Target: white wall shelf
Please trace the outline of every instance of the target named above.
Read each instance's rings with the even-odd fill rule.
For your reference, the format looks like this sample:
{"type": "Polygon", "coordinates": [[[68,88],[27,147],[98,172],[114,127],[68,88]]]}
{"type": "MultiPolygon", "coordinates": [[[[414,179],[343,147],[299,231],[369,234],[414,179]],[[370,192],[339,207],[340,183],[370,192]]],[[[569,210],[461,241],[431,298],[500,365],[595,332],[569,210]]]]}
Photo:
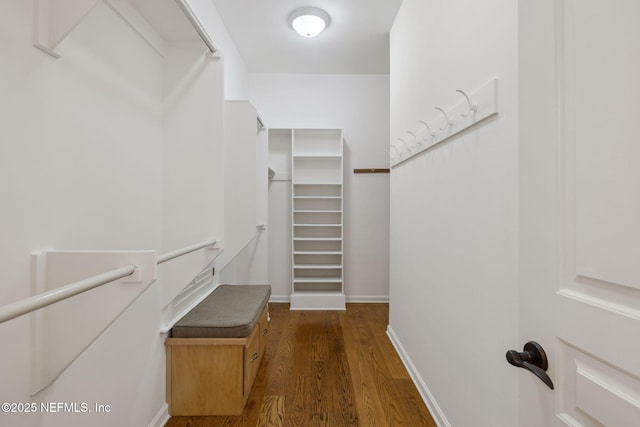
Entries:
{"type": "Polygon", "coordinates": [[[320,210],[302,209],[297,209],[299,210],[294,210],[294,213],[340,213],[343,211],[339,210],[320,210]]]}
{"type": "Polygon", "coordinates": [[[291,309],[325,309],[344,310],[346,302],[343,279],[343,139],[342,130],[330,129],[293,129],[292,137],[292,277],[291,309]]]}
{"type": "Polygon", "coordinates": [[[299,159],[340,159],[343,157],[340,155],[318,154],[308,154],[306,155],[297,155],[293,156],[294,158],[299,159]]]}
{"type": "Polygon", "coordinates": [[[331,238],[333,237],[294,237],[294,241],[340,241],[343,240],[339,237],[331,238]]]}
{"type": "Polygon", "coordinates": [[[342,264],[294,264],[294,269],[338,269],[342,268],[342,264]]]}
{"type": "Polygon", "coordinates": [[[303,224],[293,224],[294,227],[339,227],[343,226],[339,223],[327,224],[320,224],[307,223],[303,224]]]}
{"type": "Polygon", "coordinates": [[[294,196],[294,199],[341,199],[341,197],[339,196],[294,196]]]}
{"type": "Polygon", "coordinates": [[[340,251],[294,251],[293,254],[296,255],[340,255],[343,253],[340,251]]]}

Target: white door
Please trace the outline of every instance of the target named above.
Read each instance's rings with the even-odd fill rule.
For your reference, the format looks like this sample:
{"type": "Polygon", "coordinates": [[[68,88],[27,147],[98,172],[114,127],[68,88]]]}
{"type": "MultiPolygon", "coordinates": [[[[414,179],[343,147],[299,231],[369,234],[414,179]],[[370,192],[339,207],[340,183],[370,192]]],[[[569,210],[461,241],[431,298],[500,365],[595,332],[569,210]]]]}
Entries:
{"type": "Polygon", "coordinates": [[[522,369],[514,368],[520,377],[520,427],[583,426],[640,427],[640,1],[633,0],[520,0],[520,36],[520,306],[521,342],[513,345],[519,352],[526,341],[535,340],[543,346],[549,358],[549,374],[556,388],[552,391],[534,375],[522,369]]]}

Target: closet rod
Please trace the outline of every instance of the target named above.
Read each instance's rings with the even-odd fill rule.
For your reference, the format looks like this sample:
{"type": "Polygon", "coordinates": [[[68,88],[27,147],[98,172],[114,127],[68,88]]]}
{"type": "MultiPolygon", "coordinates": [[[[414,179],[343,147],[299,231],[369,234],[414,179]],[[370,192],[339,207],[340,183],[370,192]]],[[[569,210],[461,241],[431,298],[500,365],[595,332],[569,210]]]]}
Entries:
{"type": "Polygon", "coordinates": [[[203,248],[213,246],[217,243],[215,239],[213,240],[205,241],[200,243],[189,246],[166,253],[157,257],[157,264],[160,264],[170,260],[203,248]]]}
{"type": "Polygon", "coordinates": [[[176,0],[176,2],[192,25],[195,29],[203,41],[207,46],[211,54],[215,54],[217,50],[213,42],[200,21],[189,4],[188,4],[186,0],[176,0]]]}
{"type": "MultiPolygon", "coordinates": [[[[48,291],[6,305],[0,308],[0,323],[4,322],[74,296],[100,286],[117,280],[132,275],[137,268],[133,265],[129,265],[100,274],[48,291]]],[[[157,265],[178,257],[203,248],[213,246],[217,243],[215,239],[188,246],[174,251],[169,252],[157,257],[157,265]]]]}
{"type": "Polygon", "coordinates": [[[133,265],[129,265],[124,267],[119,268],[81,280],[22,300],[11,303],[0,308],[0,323],[4,322],[17,317],[74,296],[97,287],[131,275],[132,275],[137,268],[133,265]]]}

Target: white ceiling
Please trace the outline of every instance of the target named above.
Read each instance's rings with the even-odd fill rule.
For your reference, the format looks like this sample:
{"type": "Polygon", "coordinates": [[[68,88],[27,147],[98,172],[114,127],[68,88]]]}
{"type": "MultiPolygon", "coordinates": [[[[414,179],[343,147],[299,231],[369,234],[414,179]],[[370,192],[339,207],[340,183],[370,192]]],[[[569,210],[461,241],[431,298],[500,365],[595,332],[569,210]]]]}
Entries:
{"type": "Polygon", "coordinates": [[[389,47],[388,34],[402,0],[211,0],[220,14],[229,34],[234,41],[250,73],[361,74],[387,74],[389,70],[389,47]],[[295,33],[288,24],[288,16],[295,8],[311,6],[323,9],[332,17],[328,28],[315,38],[304,38],[295,33]]]}

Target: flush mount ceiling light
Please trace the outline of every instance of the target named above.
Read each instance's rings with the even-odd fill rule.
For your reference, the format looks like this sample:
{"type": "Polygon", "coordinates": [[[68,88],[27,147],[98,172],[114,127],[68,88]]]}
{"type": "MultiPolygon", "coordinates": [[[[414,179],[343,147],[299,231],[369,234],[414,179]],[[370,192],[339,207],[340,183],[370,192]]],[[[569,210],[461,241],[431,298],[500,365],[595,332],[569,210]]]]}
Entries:
{"type": "Polygon", "coordinates": [[[292,28],[299,34],[304,37],[310,38],[316,36],[324,30],[329,25],[330,19],[329,15],[324,11],[320,9],[312,7],[304,7],[294,10],[289,16],[289,22],[292,28]]]}

